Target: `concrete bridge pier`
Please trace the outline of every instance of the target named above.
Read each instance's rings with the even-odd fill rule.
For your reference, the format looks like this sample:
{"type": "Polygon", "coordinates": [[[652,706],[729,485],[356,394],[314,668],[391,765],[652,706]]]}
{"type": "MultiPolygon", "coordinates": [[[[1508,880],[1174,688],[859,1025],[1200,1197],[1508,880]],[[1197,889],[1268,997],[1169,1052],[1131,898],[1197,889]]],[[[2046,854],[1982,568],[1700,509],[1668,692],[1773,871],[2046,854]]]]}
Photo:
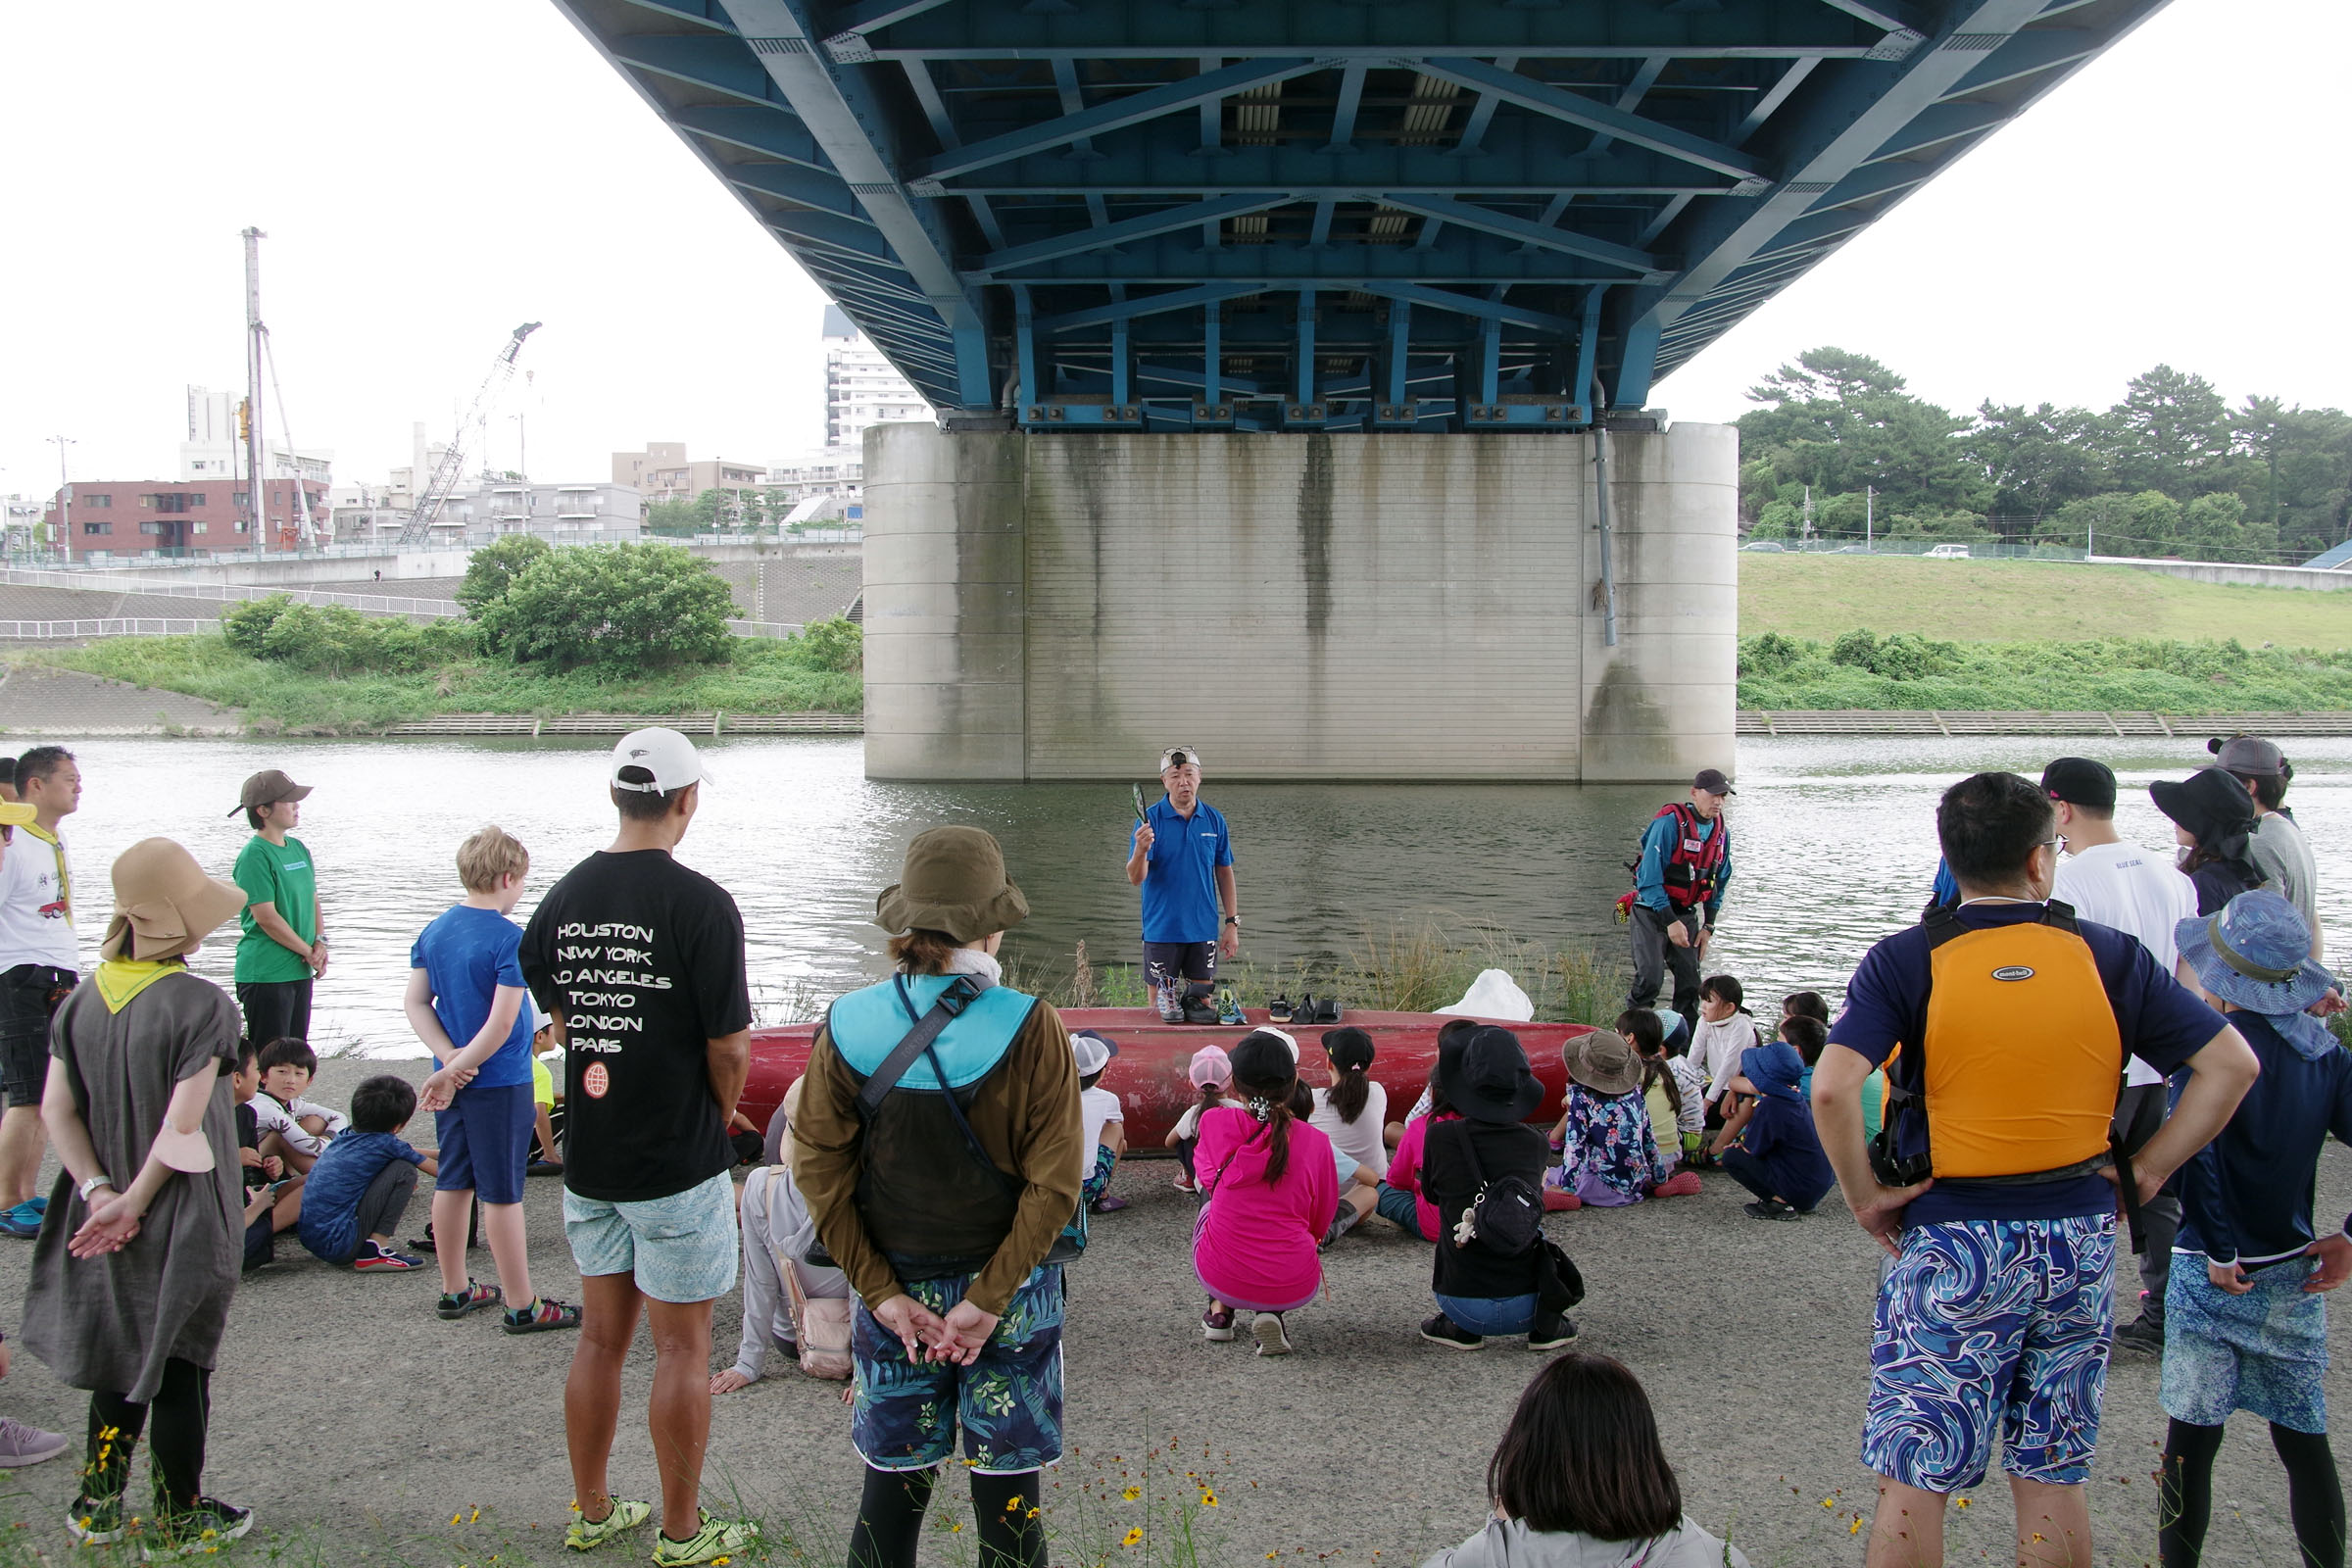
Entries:
{"type": "Polygon", "coordinates": [[[875,779],[990,780],[1145,778],[1163,746],[1198,745],[1218,778],[1669,782],[1735,760],[1737,432],[1698,423],[1611,438],[1611,535],[1619,639],[1605,644],[1592,440],[1589,435],[1239,433],[1103,434],[952,433],[902,423],[867,431],[865,495],[866,773],[875,779]]]}

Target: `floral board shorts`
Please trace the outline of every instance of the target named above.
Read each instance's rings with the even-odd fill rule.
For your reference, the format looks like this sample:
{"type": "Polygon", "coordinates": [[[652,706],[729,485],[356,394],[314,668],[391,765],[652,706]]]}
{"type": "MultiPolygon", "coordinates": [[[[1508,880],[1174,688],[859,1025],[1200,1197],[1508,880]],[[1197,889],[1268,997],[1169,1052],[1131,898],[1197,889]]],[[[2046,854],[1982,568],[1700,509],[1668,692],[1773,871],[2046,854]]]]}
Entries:
{"type": "MultiPolygon", "coordinates": [[[[960,1425],[965,1458],[976,1471],[1013,1475],[1057,1462],[1061,1455],[1063,1281],[1059,1265],[1035,1268],[1014,1296],[976,1361],[969,1366],[908,1361],[902,1342],[859,1301],[854,1312],[852,1346],[855,1366],[853,1445],[870,1467],[888,1472],[928,1469],[948,1459],[960,1425]]],[[[972,1275],[907,1283],[907,1295],[943,1316],[963,1298],[972,1275]]]]}
{"type": "Polygon", "coordinates": [[[2096,1443],[2113,1316],[2110,1283],[2114,1263],[2115,1224],[2113,1215],[2057,1219],[1962,1221],[1908,1227],[1879,1296],[1861,1458],[1869,1470],[1897,1482],[1942,1494],[1975,1487],[1984,1480],[1997,1425],[2008,1474],[2048,1485],[2072,1485],[2085,1480],[2096,1443]]]}
{"type": "Polygon", "coordinates": [[[2233,1410],[2243,1409],[2292,1431],[2323,1435],[2327,1430],[2324,1381],[2328,1362],[2325,1297],[2301,1290],[2317,1263],[2310,1260],[2288,1261],[2250,1272],[2251,1291],[2235,1297],[2211,1284],[2204,1254],[2176,1250],[2167,1292],[2160,1403],[2170,1417],[2196,1426],[2222,1426],[2233,1410]]]}

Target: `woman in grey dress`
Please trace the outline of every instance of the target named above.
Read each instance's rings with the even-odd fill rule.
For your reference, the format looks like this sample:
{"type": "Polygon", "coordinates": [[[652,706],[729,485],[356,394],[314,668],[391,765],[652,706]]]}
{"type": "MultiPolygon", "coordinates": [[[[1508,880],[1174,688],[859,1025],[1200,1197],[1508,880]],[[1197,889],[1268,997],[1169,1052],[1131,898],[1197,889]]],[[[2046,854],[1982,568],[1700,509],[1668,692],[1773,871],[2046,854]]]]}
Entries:
{"type": "Polygon", "coordinates": [[[35,1249],[22,1340],[66,1384],[91,1391],[86,1477],[68,1523],[82,1542],[117,1541],[138,1523],[123,1499],[133,1448],[143,1432],[151,1442],[155,1501],[149,1552],[219,1544],[246,1533],[251,1513],[203,1495],[200,1486],[209,1417],[209,1383],[240,1267],[242,1233],[237,1146],[227,1067],[234,1068],[239,1031],[236,1009],[220,988],[186,971],[185,956],[246,902],[238,887],[207,877],[185,848],[160,837],[131,846],[113,865],[116,906],[95,967],[57,1011],[41,1114],[63,1165],[35,1249]]]}

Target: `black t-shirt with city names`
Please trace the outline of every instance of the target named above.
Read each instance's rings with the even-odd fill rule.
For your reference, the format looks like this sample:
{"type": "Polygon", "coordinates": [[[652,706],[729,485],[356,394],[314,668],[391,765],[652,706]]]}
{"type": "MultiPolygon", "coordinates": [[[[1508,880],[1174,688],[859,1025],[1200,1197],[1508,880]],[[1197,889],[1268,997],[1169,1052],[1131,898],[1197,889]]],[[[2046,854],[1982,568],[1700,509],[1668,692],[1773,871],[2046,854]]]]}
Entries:
{"type": "Polygon", "coordinates": [[[542,900],[526,927],[519,954],[524,977],[541,1004],[564,1015],[567,1031],[565,1185],[582,1198],[617,1202],[645,1201],[680,1193],[729,1169],[735,1158],[708,1075],[708,1041],[748,1028],[751,1021],[743,922],[728,892],[662,851],[594,854],[563,877],[542,900]]]}

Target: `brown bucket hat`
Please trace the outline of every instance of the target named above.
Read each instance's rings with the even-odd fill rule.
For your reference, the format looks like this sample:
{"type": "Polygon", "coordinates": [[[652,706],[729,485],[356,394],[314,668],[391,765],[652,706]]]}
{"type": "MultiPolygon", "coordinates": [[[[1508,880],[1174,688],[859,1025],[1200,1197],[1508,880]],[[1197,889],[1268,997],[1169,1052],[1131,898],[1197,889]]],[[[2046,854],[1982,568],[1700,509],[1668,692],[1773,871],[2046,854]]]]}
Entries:
{"type": "Polygon", "coordinates": [[[281,770],[268,769],[250,776],[241,788],[239,805],[225,814],[233,816],[247,810],[255,810],[285,801],[301,801],[314,791],[312,787],[299,785],[281,770]]]}
{"type": "Polygon", "coordinates": [[[201,940],[244,907],[248,896],[236,885],[207,876],[188,850],[167,838],[155,837],[134,844],[118,858],[111,868],[116,905],[100,950],[103,958],[152,960],[180,956],[194,950],[201,940]]]}
{"type": "Polygon", "coordinates": [[[1637,1054],[1621,1036],[1611,1031],[1595,1031],[1570,1043],[1564,1054],[1566,1070],[1574,1080],[1596,1093],[1612,1097],[1625,1095],[1641,1085],[1644,1072],[1637,1054]]]}
{"type": "Polygon", "coordinates": [[[877,898],[877,923],[894,934],[918,929],[943,931],[964,944],[1006,929],[1027,917],[1030,909],[1020,890],[1007,879],[1000,844],[987,831],[967,826],[944,826],[919,834],[906,849],[900,882],[885,889],[877,898]]]}

